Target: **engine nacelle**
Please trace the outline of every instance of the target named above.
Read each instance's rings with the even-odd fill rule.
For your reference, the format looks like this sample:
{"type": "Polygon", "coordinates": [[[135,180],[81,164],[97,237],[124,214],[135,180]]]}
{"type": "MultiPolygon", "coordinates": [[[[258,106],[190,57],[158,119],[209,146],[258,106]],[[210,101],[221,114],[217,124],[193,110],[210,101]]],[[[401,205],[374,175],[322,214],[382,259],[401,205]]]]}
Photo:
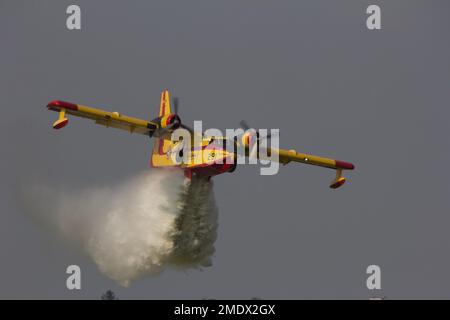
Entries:
{"type": "Polygon", "coordinates": [[[242,135],[241,140],[242,145],[246,148],[251,148],[256,143],[258,143],[259,133],[256,131],[248,130],[242,135]]]}
{"type": "Polygon", "coordinates": [[[159,127],[160,128],[164,128],[169,127],[174,130],[180,127],[181,125],[181,121],[180,117],[176,114],[168,114],[168,115],[154,119],[152,122],[157,123],[159,127]]]}

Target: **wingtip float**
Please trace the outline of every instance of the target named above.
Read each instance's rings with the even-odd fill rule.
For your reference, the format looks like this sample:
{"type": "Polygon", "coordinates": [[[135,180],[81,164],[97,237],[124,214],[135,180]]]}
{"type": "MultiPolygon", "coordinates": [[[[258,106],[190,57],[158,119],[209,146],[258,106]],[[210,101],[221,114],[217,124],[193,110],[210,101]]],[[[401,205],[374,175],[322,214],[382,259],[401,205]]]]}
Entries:
{"type": "Polygon", "coordinates": [[[59,112],[59,116],[57,120],[53,123],[53,128],[56,129],[60,129],[64,127],[68,124],[69,120],[69,119],[65,117],[66,111],[67,109],[72,110],[77,110],[77,105],[68,102],[57,100],[55,100],[50,102],[47,106],[48,109],[51,110],[59,112]]]}
{"type": "Polygon", "coordinates": [[[346,178],[342,176],[342,170],[354,170],[355,166],[351,163],[337,160],[335,160],[335,164],[337,168],[336,173],[336,177],[332,182],[329,187],[332,189],[336,189],[342,186],[346,182],[346,178]]]}
{"type": "MultiPolygon", "coordinates": [[[[178,99],[174,99],[173,103],[174,111],[172,112],[169,90],[163,90],[161,94],[160,105],[158,117],[150,121],[122,115],[118,112],[112,112],[80,105],[60,100],[55,100],[48,103],[47,109],[60,113],[57,120],[53,124],[53,129],[60,129],[68,125],[69,119],[65,116],[68,114],[93,120],[98,124],[109,127],[125,130],[131,133],[139,133],[155,138],[155,141],[150,162],[152,167],[181,167],[184,171],[186,177],[201,176],[209,178],[227,172],[233,172],[236,168],[236,154],[227,151],[224,146],[211,150],[206,147],[212,143],[224,142],[230,139],[223,137],[208,137],[200,139],[201,145],[191,145],[191,156],[195,157],[197,153],[203,153],[200,162],[186,163],[174,161],[174,157],[168,155],[181,152],[179,141],[173,142],[170,137],[171,132],[180,127],[193,131],[182,123],[178,113],[178,99]],[[216,160],[235,159],[233,164],[228,161],[220,162],[216,160]]],[[[297,162],[324,167],[335,170],[337,175],[328,187],[335,189],[341,187],[347,180],[342,174],[343,170],[354,170],[355,166],[351,163],[307,154],[300,153],[294,150],[271,149],[267,151],[278,153],[280,163],[285,164],[292,162],[297,162]]]]}

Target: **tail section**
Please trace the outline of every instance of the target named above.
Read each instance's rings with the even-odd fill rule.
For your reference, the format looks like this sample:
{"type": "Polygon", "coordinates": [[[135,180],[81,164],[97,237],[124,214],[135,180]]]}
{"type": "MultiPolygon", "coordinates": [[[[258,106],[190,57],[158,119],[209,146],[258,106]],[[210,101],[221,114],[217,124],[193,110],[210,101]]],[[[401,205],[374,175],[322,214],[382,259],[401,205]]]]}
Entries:
{"type": "Polygon", "coordinates": [[[161,94],[160,102],[159,117],[163,117],[168,115],[171,114],[170,94],[168,90],[163,90],[161,94]]]}
{"type": "MultiPolygon", "coordinates": [[[[170,155],[170,151],[172,147],[172,142],[170,138],[171,136],[170,132],[168,132],[159,137],[154,139],[154,143],[152,152],[151,157],[150,165],[153,167],[171,167],[179,165],[172,161],[172,157],[170,155]]],[[[159,117],[163,118],[171,115],[171,110],[170,95],[169,90],[163,90],[161,93],[159,112],[159,117]]]]}

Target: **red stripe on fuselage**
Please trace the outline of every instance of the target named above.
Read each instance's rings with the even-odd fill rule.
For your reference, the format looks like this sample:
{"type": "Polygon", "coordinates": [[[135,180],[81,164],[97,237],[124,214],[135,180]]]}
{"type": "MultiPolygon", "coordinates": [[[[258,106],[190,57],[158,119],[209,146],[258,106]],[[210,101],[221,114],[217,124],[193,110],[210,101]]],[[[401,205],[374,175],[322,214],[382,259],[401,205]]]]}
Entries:
{"type": "Polygon", "coordinates": [[[202,166],[191,168],[190,169],[192,172],[200,176],[205,176],[207,177],[221,174],[227,172],[232,168],[234,164],[232,163],[227,163],[219,164],[215,163],[210,165],[202,166]]]}

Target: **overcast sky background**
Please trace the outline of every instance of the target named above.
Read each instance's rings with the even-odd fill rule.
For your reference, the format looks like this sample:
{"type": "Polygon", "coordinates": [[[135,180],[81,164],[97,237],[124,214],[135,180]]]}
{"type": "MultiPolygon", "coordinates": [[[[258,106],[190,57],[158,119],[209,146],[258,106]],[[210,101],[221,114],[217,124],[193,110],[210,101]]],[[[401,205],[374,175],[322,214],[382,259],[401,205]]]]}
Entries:
{"type": "Polygon", "coordinates": [[[366,299],[376,294],[392,298],[450,298],[450,223],[449,176],[450,26],[448,1],[361,1],[351,0],[265,1],[47,1],[0,0],[0,138],[2,150],[0,161],[0,298],[28,298],[97,299],[110,288],[122,299],[205,298],[366,299]],[[202,271],[166,271],[160,276],[138,281],[123,289],[97,271],[96,266],[79,252],[49,236],[22,211],[16,197],[23,183],[41,178],[43,184],[74,188],[114,184],[147,168],[152,144],[148,138],[98,126],[89,121],[73,119],[68,127],[56,133],[50,126],[57,116],[44,108],[50,100],[61,99],[150,119],[157,115],[160,90],[168,88],[181,99],[181,118],[187,123],[202,119],[205,127],[234,128],[242,118],[259,128],[280,128],[280,146],[352,162],[357,170],[347,173],[348,183],[338,191],[327,188],[335,172],[298,164],[287,165],[276,176],[260,176],[256,166],[240,166],[235,173],[213,178],[219,212],[219,227],[213,266],[202,271]],[[382,268],[382,291],[370,292],[366,287],[366,267],[374,263],[382,268]],[[66,30],[66,7],[73,2],[82,8],[82,31],[66,30]],[[379,4],[382,11],[382,30],[370,32],[365,25],[367,5],[379,4]],[[67,291],[65,269],[72,263],[82,268],[82,291],[67,291]]]}

